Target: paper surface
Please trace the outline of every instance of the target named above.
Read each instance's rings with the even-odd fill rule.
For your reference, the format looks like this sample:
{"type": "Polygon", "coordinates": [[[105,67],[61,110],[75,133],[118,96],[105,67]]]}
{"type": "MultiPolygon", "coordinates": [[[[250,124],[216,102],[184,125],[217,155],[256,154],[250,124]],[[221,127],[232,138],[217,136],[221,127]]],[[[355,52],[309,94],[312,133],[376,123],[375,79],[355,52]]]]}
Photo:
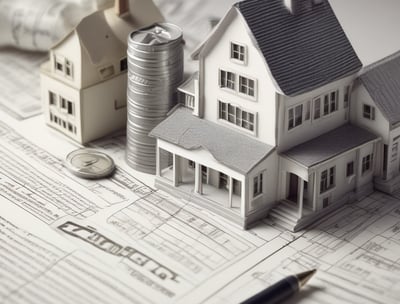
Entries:
{"type": "MultiPolygon", "coordinates": [[[[245,299],[286,275],[318,267],[318,272],[303,291],[292,299],[292,303],[400,303],[400,200],[377,192],[359,202],[347,205],[306,231],[294,234],[275,226],[267,219],[249,231],[244,231],[192,202],[174,198],[153,188],[154,177],[130,169],[125,162],[125,136],[120,134],[92,143],[91,146],[106,152],[116,160],[117,170],[112,178],[95,181],[87,181],[74,176],[66,170],[63,162],[67,154],[79,146],[46,126],[41,115],[30,117],[35,111],[23,111],[31,105],[40,105],[38,79],[34,75],[43,57],[12,51],[8,53],[0,51],[0,64],[7,64],[8,73],[1,73],[0,114],[0,265],[0,303],[231,303],[235,303],[245,299]],[[16,116],[30,118],[17,121],[16,116]],[[19,115],[7,115],[11,111],[19,115]]],[[[181,9],[187,12],[198,6],[186,3],[181,9]]]]}

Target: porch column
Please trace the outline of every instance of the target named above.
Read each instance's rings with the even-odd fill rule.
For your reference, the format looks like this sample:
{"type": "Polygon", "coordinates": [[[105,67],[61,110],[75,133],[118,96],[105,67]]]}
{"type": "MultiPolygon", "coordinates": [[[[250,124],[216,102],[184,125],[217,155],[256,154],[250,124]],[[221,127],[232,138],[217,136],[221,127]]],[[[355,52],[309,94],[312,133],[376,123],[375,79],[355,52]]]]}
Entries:
{"type": "Polygon", "coordinates": [[[318,185],[317,173],[315,171],[313,174],[313,197],[312,195],[313,203],[313,210],[314,212],[317,211],[317,201],[318,185]]]}
{"type": "Polygon", "coordinates": [[[201,169],[201,164],[200,164],[196,162],[195,165],[195,192],[199,194],[203,194],[202,174],[201,169]]]}
{"type": "Polygon", "coordinates": [[[299,218],[302,218],[303,213],[303,209],[304,193],[304,181],[303,179],[299,177],[298,180],[298,204],[299,208],[298,213],[299,218]]]}
{"type": "Polygon", "coordinates": [[[156,153],[156,176],[162,177],[161,176],[161,150],[158,145],[158,144],[157,142],[156,153]]]}
{"type": "Polygon", "coordinates": [[[248,193],[248,184],[247,186],[248,181],[247,178],[244,178],[241,183],[241,207],[240,211],[242,219],[243,218],[245,218],[248,213],[247,199],[248,193]]]}
{"type": "Polygon", "coordinates": [[[228,178],[229,178],[229,196],[228,203],[227,207],[230,208],[232,208],[233,204],[233,179],[230,175],[228,178]]]}
{"type": "Polygon", "coordinates": [[[175,154],[173,154],[173,185],[174,187],[178,187],[179,185],[180,166],[179,160],[179,156],[175,154]]]}

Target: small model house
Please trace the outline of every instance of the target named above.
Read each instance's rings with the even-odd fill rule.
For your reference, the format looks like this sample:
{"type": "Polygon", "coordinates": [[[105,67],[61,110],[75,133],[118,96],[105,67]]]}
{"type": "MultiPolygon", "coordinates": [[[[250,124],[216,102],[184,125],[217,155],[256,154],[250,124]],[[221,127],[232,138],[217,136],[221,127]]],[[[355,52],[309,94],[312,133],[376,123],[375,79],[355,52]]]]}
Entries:
{"type": "Polygon", "coordinates": [[[41,67],[41,91],[44,108],[46,123],[76,141],[86,143],[124,127],[126,123],[127,55],[127,38],[130,32],[141,27],[164,20],[155,5],[149,0],[117,0],[114,8],[98,11],[84,18],[76,28],[50,50],[50,60],[41,67]]]}
{"type": "Polygon", "coordinates": [[[398,147],[400,140],[400,113],[397,99],[400,94],[400,59],[394,59],[378,65],[360,76],[362,65],[327,0],[246,0],[234,5],[195,54],[199,61],[199,74],[186,82],[180,90],[182,105],[152,131],[151,135],[157,138],[158,159],[156,183],[158,187],[207,207],[245,228],[268,214],[290,230],[299,230],[344,203],[350,202],[371,193],[375,176],[381,189],[391,187],[400,182],[398,147]]]}

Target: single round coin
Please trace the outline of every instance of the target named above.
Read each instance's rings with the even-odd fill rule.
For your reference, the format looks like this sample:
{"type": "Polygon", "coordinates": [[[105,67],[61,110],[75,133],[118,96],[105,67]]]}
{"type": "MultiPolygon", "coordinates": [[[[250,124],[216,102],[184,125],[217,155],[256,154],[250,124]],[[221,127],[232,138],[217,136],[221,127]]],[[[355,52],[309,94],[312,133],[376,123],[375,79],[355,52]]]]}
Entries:
{"type": "Polygon", "coordinates": [[[82,178],[91,179],[98,179],[106,177],[112,174],[115,169],[115,165],[112,158],[106,154],[92,149],[79,149],[72,152],[67,155],[65,164],[68,170],[75,175],[82,178]]]}

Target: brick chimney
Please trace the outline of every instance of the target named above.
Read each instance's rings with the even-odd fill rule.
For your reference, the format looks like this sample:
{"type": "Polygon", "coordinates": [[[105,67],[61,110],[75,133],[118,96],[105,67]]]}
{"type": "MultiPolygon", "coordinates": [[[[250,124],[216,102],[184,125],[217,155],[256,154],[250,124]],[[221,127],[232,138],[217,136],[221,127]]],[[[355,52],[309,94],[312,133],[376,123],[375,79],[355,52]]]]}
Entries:
{"type": "Polygon", "coordinates": [[[302,12],[307,11],[313,8],[314,5],[322,4],[324,0],[283,0],[285,7],[289,10],[292,15],[298,15],[302,12]]]}
{"type": "Polygon", "coordinates": [[[129,12],[129,0],[115,0],[115,4],[114,4],[116,15],[120,16],[125,14],[129,12]]]}

